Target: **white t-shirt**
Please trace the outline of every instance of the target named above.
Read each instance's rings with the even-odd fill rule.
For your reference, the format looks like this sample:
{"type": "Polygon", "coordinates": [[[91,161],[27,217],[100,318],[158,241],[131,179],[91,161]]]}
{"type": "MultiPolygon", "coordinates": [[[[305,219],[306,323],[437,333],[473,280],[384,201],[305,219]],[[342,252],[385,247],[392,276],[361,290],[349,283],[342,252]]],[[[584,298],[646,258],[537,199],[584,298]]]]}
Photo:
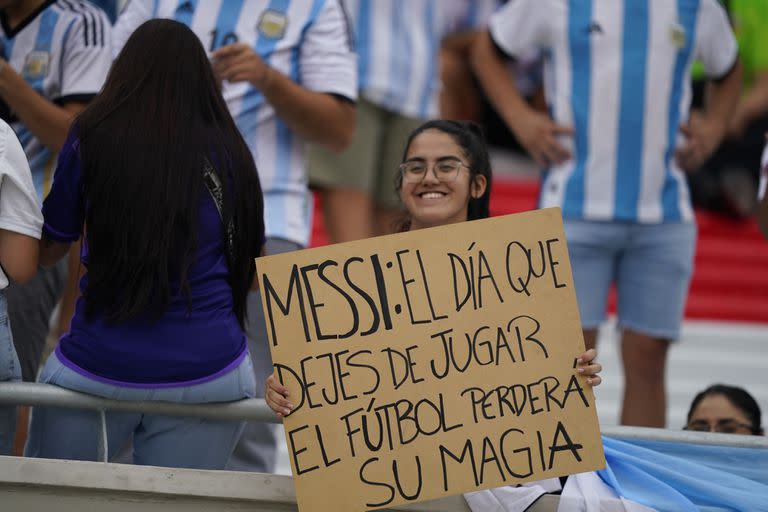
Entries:
{"type": "Polygon", "coordinates": [[[560,0],[513,0],[492,15],[489,24],[492,37],[497,46],[510,56],[519,57],[539,49],[544,55],[544,83],[551,114],[556,123],[573,127],[575,135],[561,138],[561,143],[573,153],[573,159],[547,170],[541,191],[541,207],[561,206],[564,218],[647,223],[691,221],[693,216],[685,176],[674,160],[674,151],[685,141],[678,127],[688,119],[691,96],[690,69],[694,58],[702,61],[709,77],[720,78],[731,70],[737,59],[737,46],[726,13],[716,0],[695,1],[653,0],[638,2],[627,0],[594,0],[587,2],[560,0]]]}
{"type": "MultiPolygon", "coordinates": [[[[40,205],[33,183],[29,166],[24,151],[10,126],[0,119],[0,229],[6,230],[40,239],[43,220],[40,205]]],[[[9,283],[7,277],[0,266],[0,289],[6,288],[9,283]]]]}
{"type": "MultiPolygon", "coordinates": [[[[355,100],[357,96],[356,58],[346,17],[338,0],[298,1],[245,0],[241,2],[158,0],[131,0],[115,25],[115,50],[119,52],[132,32],[142,23],[153,18],[171,18],[189,26],[198,36],[206,50],[210,52],[222,46],[237,42],[249,44],[269,66],[288,76],[295,82],[308,90],[336,95],[355,100]]],[[[311,206],[305,162],[305,140],[296,134],[277,116],[275,111],[260,92],[247,82],[224,82],[223,94],[232,115],[255,159],[264,195],[264,208],[267,237],[279,238],[305,245],[309,242],[311,206]]]]}

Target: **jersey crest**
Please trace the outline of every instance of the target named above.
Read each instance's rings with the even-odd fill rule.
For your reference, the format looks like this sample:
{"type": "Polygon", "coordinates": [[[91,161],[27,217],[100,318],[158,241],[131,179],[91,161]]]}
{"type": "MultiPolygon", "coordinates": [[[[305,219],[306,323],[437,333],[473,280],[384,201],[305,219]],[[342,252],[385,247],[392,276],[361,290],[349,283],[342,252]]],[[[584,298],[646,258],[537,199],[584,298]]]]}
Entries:
{"type": "Polygon", "coordinates": [[[47,76],[49,72],[51,57],[50,53],[45,51],[31,51],[26,57],[23,69],[23,76],[28,80],[34,80],[43,78],[47,76]]]}
{"type": "Polygon", "coordinates": [[[262,13],[257,24],[257,31],[263,36],[270,39],[281,39],[285,34],[288,23],[288,19],[285,13],[270,9],[268,9],[262,13]]]}

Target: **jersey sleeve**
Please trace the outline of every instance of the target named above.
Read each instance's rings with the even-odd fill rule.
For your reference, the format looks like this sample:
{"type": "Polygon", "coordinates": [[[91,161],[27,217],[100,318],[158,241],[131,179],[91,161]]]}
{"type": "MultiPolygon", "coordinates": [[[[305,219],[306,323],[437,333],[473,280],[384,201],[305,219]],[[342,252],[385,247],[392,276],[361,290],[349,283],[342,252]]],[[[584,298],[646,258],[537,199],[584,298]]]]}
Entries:
{"type": "Polygon", "coordinates": [[[489,23],[491,38],[498,48],[511,57],[517,58],[534,53],[538,49],[546,47],[550,41],[550,31],[547,17],[551,7],[544,0],[515,0],[508,2],[491,16],[489,23]]]}
{"type": "Polygon", "coordinates": [[[39,239],[43,221],[37,194],[34,187],[29,166],[24,152],[12,129],[4,122],[0,122],[0,142],[2,154],[0,158],[0,229],[10,231],[39,239]]]}
{"type": "Polygon", "coordinates": [[[102,10],[91,7],[85,9],[76,16],[66,33],[64,44],[64,53],[62,57],[61,75],[61,87],[60,98],[55,98],[60,104],[69,101],[87,101],[100,90],[106,77],[112,62],[111,44],[112,40],[112,26],[102,10]]]}
{"type": "Polygon", "coordinates": [[[315,17],[309,21],[300,48],[300,81],[302,86],[314,91],[335,94],[353,100],[357,99],[357,63],[353,45],[352,34],[347,17],[337,0],[326,1],[315,17]]]}
{"type": "Polygon", "coordinates": [[[128,0],[128,2],[120,13],[113,30],[112,45],[112,53],[115,58],[122,49],[128,39],[135,30],[141,25],[154,17],[154,5],[157,0],[128,0]]]}
{"type": "Polygon", "coordinates": [[[716,0],[702,0],[701,7],[696,28],[696,57],[702,62],[707,77],[715,79],[721,78],[728,74],[735,64],[738,57],[738,47],[726,13],[716,0]]]}
{"type": "Polygon", "coordinates": [[[46,237],[55,241],[66,243],[77,241],[81,236],[84,220],[84,201],[81,178],[82,170],[78,147],[79,143],[75,135],[74,127],[70,132],[59,154],[58,161],[50,192],[43,203],[43,213],[44,221],[43,232],[46,237]]]}

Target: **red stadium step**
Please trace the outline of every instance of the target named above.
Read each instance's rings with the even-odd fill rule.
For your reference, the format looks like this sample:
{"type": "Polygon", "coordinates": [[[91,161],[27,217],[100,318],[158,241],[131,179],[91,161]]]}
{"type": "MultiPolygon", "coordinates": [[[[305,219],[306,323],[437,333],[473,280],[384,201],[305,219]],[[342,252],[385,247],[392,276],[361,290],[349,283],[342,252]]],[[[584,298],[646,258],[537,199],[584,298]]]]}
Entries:
{"type": "MultiPolygon", "coordinates": [[[[768,323],[768,242],[763,239],[755,221],[736,221],[705,212],[697,212],[698,238],[695,269],[686,308],[686,318],[768,323]]],[[[528,180],[498,180],[494,182],[491,203],[492,215],[501,215],[530,210],[536,207],[539,187],[537,182],[528,180]]],[[[316,197],[314,222],[312,234],[312,247],[329,243],[324,228],[319,199],[316,197]]],[[[615,296],[611,294],[611,310],[615,310],[615,296]]]]}

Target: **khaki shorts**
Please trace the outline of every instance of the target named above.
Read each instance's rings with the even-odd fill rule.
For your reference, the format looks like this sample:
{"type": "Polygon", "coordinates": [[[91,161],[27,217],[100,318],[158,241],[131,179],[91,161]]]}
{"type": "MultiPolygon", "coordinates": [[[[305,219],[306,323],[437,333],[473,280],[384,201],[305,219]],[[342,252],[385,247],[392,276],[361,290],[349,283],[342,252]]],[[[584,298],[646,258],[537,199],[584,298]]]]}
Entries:
{"type": "Polygon", "coordinates": [[[353,141],[346,151],[340,154],[332,152],[322,147],[314,145],[309,148],[309,173],[311,185],[322,188],[349,188],[361,190],[369,193],[380,206],[397,207],[400,200],[395,189],[395,181],[408,135],[425,121],[407,117],[383,109],[363,99],[359,99],[357,105],[357,123],[353,141]]]}

